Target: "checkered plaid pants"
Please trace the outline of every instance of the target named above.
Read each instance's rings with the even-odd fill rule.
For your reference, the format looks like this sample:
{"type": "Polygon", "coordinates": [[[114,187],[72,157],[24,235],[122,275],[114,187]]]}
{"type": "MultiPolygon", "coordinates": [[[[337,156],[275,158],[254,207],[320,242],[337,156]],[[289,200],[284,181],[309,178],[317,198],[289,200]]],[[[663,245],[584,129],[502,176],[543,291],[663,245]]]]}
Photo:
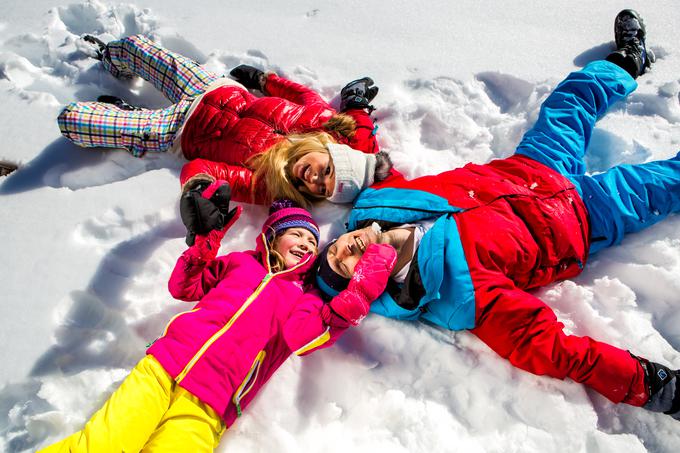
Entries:
{"type": "Polygon", "coordinates": [[[117,78],[130,78],[138,76],[151,83],[174,104],[162,109],[124,110],[112,104],[97,102],[75,102],[67,105],[58,117],[59,127],[63,135],[79,146],[90,147],[123,148],[129,150],[134,156],[141,156],[145,153],[166,151],[171,145],[194,99],[205,91],[208,85],[218,78],[194,61],[163,48],[141,35],[137,35],[108,43],[103,60],[104,67],[117,78]]]}

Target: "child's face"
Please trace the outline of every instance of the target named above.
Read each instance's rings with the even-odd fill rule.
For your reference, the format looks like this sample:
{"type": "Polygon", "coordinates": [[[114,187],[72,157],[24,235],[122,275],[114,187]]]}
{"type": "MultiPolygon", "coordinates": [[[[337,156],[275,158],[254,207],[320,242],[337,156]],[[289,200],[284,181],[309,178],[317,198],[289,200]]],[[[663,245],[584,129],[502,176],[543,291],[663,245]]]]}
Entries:
{"type": "Polygon", "coordinates": [[[299,263],[303,256],[310,252],[317,254],[317,244],[316,239],[311,232],[304,228],[293,227],[286,230],[278,236],[273,247],[283,258],[285,262],[285,268],[287,269],[299,263]]]}

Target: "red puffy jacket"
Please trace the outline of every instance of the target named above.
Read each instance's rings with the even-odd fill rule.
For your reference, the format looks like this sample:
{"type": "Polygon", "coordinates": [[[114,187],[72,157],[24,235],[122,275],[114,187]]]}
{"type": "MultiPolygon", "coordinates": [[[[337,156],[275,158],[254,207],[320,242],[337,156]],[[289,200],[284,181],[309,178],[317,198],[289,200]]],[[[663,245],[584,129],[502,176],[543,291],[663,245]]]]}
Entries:
{"type": "MultiPolygon", "coordinates": [[[[265,88],[269,96],[257,97],[237,86],[231,85],[222,86],[204,95],[184,126],[181,138],[181,144],[184,156],[191,161],[182,169],[180,179],[182,186],[195,175],[206,175],[215,179],[223,179],[229,182],[232,188],[232,198],[237,201],[261,203],[266,189],[262,187],[252,191],[252,171],[242,166],[248,158],[265,151],[289,134],[317,131],[323,130],[323,125],[337,112],[314,91],[299,84],[271,74],[267,77],[265,88]]],[[[356,121],[356,132],[351,139],[333,134],[336,140],[358,150],[369,153],[378,153],[373,121],[365,111],[356,109],[344,112],[356,121]]]]}

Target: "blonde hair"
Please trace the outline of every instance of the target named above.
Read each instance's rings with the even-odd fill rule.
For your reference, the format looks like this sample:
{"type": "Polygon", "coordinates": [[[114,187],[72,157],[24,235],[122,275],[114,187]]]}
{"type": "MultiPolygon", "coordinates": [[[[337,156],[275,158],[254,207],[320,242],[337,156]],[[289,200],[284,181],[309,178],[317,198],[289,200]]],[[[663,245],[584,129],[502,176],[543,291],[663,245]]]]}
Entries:
{"type": "Polygon", "coordinates": [[[278,240],[280,235],[275,235],[270,242],[268,240],[269,256],[269,261],[270,271],[275,273],[285,269],[285,260],[279,252],[275,250],[276,245],[278,245],[278,240]]]}
{"type": "MultiPolygon", "coordinates": [[[[275,249],[281,236],[291,228],[287,228],[282,230],[277,234],[272,237],[271,240],[267,240],[267,246],[269,250],[269,261],[270,271],[275,273],[286,269],[285,258],[275,249]]],[[[315,256],[318,252],[318,244],[314,250],[315,256]]],[[[271,227],[269,228],[274,231],[271,227]]]]}
{"type": "Polygon", "coordinates": [[[262,153],[249,158],[246,162],[246,166],[253,170],[253,198],[257,198],[255,193],[261,186],[259,181],[266,181],[267,192],[264,197],[264,203],[268,204],[278,198],[289,198],[304,207],[309,207],[312,202],[323,198],[299,191],[292,180],[291,171],[294,164],[302,157],[312,152],[320,152],[328,154],[326,144],[338,142],[328,131],[347,138],[353,137],[356,129],[356,121],[351,117],[344,114],[336,114],[322,126],[327,132],[319,131],[302,134],[292,134],[262,153]]]}

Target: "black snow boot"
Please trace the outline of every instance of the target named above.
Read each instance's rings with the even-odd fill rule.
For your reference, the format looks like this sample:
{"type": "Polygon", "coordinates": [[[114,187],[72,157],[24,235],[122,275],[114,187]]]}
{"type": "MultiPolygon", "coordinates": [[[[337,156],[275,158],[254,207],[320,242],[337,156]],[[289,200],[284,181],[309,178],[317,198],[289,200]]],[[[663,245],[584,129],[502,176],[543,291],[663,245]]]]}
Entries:
{"type": "Polygon", "coordinates": [[[617,49],[606,57],[607,60],[623,68],[634,78],[636,78],[644,73],[651,65],[655,60],[654,53],[646,48],[646,29],[643,20],[637,12],[631,9],[627,9],[622,11],[616,16],[614,29],[615,33],[615,41],[617,49]]]}
{"type": "Polygon", "coordinates": [[[1,161],[0,162],[0,177],[8,175],[14,171],[18,168],[15,164],[9,162],[1,161]]]}
{"type": "Polygon", "coordinates": [[[121,79],[131,79],[135,77],[135,74],[131,72],[128,68],[122,67],[120,61],[116,64],[112,61],[108,45],[98,38],[92,35],[83,35],[82,39],[91,46],[92,52],[88,53],[90,57],[94,58],[102,62],[104,68],[110,72],[115,77],[121,79]]]}
{"type": "Polygon", "coordinates": [[[343,112],[349,109],[368,109],[369,113],[376,109],[369,103],[376,97],[379,89],[377,86],[373,86],[375,82],[369,77],[365,77],[353,81],[347,84],[341,91],[341,98],[340,111],[343,112]]]}
{"type": "Polygon", "coordinates": [[[649,398],[647,402],[643,407],[648,410],[655,412],[662,412],[672,417],[677,420],[680,420],[680,370],[673,371],[662,365],[652,362],[647,361],[646,359],[638,358],[645,372],[645,382],[648,388],[649,398]]]}
{"type": "Polygon", "coordinates": [[[93,47],[95,54],[93,57],[101,61],[107,57],[106,44],[98,38],[94,36],[87,34],[82,37],[82,39],[93,47]]]}
{"type": "Polygon", "coordinates": [[[143,108],[131,105],[122,99],[116,96],[110,95],[102,95],[97,98],[97,102],[112,104],[123,110],[134,111],[139,110],[143,108]]]}

